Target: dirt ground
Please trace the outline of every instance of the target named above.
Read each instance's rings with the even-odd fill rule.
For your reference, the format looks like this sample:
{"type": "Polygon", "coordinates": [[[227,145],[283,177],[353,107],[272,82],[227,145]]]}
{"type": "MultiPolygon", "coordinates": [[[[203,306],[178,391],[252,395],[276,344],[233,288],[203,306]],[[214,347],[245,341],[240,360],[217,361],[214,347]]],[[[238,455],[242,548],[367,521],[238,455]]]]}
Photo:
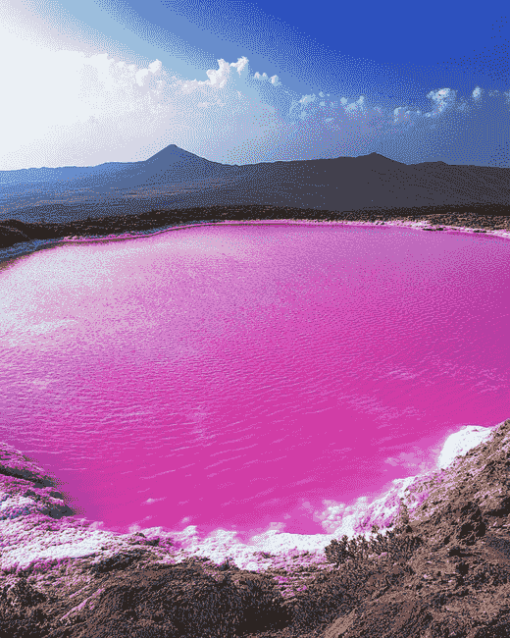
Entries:
{"type": "Polygon", "coordinates": [[[133,546],[105,559],[79,558],[49,563],[43,568],[30,567],[0,574],[0,636],[7,638],[227,638],[238,636],[249,638],[444,638],[495,638],[510,636],[510,418],[492,431],[491,436],[447,468],[422,477],[417,489],[427,495],[411,516],[403,500],[396,523],[383,534],[373,526],[370,535],[334,540],[326,548],[326,564],[299,566],[292,571],[271,568],[263,572],[241,570],[227,561],[219,565],[206,558],[191,557],[179,564],[163,564],[156,561],[154,542],[139,533],[133,546]]]}

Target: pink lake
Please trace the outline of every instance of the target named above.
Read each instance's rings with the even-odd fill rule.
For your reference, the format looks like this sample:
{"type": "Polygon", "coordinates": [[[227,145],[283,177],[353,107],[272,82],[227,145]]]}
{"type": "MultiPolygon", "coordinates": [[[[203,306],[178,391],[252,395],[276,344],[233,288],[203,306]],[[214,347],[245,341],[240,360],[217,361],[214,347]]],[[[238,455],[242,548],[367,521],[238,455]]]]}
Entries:
{"type": "Polygon", "coordinates": [[[177,531],[193,524],[203,533],[219,528],[239,531],[242,539],[271,527],[301,534],[325,533],[321,524],[327,505],[378,495],[392,479],[415,475],[433,467],[444,438],[464,425],[494,426],[510,415],[510,242],[503,238],[455,232],[431,233],[416,229],[377,226],[260,224],[193,226],[137,239],[60,244],[0,265],[0,439],[18,448],[62,481],[80,515],[120,532],[155,526],[177,531]]]}

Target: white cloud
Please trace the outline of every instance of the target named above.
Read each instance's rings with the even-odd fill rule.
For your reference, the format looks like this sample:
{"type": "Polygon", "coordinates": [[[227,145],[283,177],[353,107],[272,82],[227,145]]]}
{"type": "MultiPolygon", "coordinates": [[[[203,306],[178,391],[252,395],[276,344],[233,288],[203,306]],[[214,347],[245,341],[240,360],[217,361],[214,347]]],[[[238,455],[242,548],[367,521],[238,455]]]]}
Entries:
{"type": "Polygon", "coordinates": [[[264,72],[262,75],[258,72],[256,72],[253,76],[255,80],[265,81],[269,81],[272,85],[277,86],[281,86],[282,83],[280,81],[277,75],[274,75],[270,77],[264,72]]]}
{"type": "Polygon", "coordinates": [[[151,73],[155,74],[160,72],[162,69],[162,63],[160,60],[156,60],[150,64],[149,65],[148,69],[151,73]]]}
{"type": "MultiPolygon", "coordinates": [[[[427,94],[432,109],[425,112],[402,105],[390,109],[373,102],[368,96],[318,93],[297,94],[283,85],[275,74],[271,78],[264,72],[251,73],[248,60],[244,55],[234,63],[219,58],[217,68],[205,70],[203,79],[179,78],[169,72],[159,59],[138,64],[104,53],[95,54],[52,48],[19,32],[4,28],[0,22],[0,45],[16,63],[4,66],[4,84],[12,98],[0,102],[0,115],[3,126],[1,171],[33,166],[93,165],[109,161],[141,161],[171,143],[211,160],[238,164],[265,161],[305,159],[370,153],[384,139],[395,139],[410,129],[425,137],[433,122],[442,121],[455,111],[461,116],[486,107],[482,87],[476,87],[466,99],[457,100],[457,92],[450,88],[435,89],[427,94]]],[[[492,100],[509,100],[510,93],[488,92],[492,100]]]]}
{"type": "Polygon", "coordinates": [[[349,114],[358,114],[366,112],[365,100],[365,96],[360,96],[356,102],[349,103],[344,105],[344,111],[349,114]]]}
{"type": "Polygon", "coordinates": [[[239,59],[236,63],[229,63],[222,59],[218,60],[219,69],[215,70],[207,70],[206,73],[209,79],[204,81],[195,80],[180,82],[178,84],[181,91],[190,93],[199,89],[215,88],[222,89],[227,85],[231,76],[231,70],[235,69],[240,77],[248,64],[248,59],[244,57],[239,59]]]}
{"type": "Polygon", "coordinates": [[[161,100],[163,87],[161,62],[157,59],[146,68],[113,58],[105,54],[87,55],[80,51],[53,50],[30,40],[21,40],[9,30],[0,28],[1,46],[17,63],[3,66],[3,81],[11,98],[0,102],[0,120],[3,124],[2,143],[4,166],[0,167],[7,170],[32,166],[57,166],[67,164],[82,165],[97,157],[95,164],[120,157],[105,157],[108,147],[113,154],[117,148],[129,147],[129,140],[134,137],[151,136],[155,131],[154,122],[162,117],[161,100]]]}
{"type": "Polygon", "coordinates": [[[316,98],[316,96],[314,95],[304,95],[299,101],[299,103],[305,105],[315,102],[316,98]]]}
{"type": "Polygon", "coordinates": [[[438,117],[447,109],[455,104],[457,92],[449,88],[444,88],[436,91],[432,91],[427,94],[427,97],[434,103],[434,107],[432,111],[425,114],[425,117],[438,117]]]}
{"type": "Polygon", "coordinates": [[[3,77],[14,99],[1,101],[0,116],[4,126],[2,141],[3,170],[40,166],[93,165],[108,161],[130,161],[144,159],[171,142],[212,159],[220,147],[255,137],[257,144],[263,144],[280,124],[276,109],[260,98],[263,93],[277,91],[281,85],[277,77],[258,74],[258,78],[248,77],[248,60],[244,56],[231,64],[220,58],[217,69],[206,70],[207,80],[177,78],[166,71],[159,59],[145,66],[132,64],[104,53],[90,56],[80,51],[54,50],[29,40],[22,40],[15,34],[0,27],[0,42],[18,62],[7,67],[3,77]],[[143,153],[148,141],[150,151],[143,153]]]}
{"type": "Polygon", "coordinates": [[[406,111],[404,107],[399,107],[393,110],[394,117],[394,123],[401,123],[406,122],[410,120],[410,111],[406,111]]]}

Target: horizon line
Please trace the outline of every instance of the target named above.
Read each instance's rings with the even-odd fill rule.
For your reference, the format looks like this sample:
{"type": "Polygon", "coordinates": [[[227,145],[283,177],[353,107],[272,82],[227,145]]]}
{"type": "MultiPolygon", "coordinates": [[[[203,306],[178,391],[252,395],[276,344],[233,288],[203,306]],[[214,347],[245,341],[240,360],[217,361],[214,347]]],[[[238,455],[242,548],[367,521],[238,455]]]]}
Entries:
{"type": "Polygon", "coordinates": [[[510,168],[510,166],[497,166],[485,164],[453,164],[439,160],[419,162],[407,164],[393,159],[375,151],[370,153],[353,156],[348,155],[333,157],[321,157],[305,159],[298,159],[266,161],[242,164],[229,164],[208,159],[185,149],[174,144],[169,144],[144,160],[130,161],[114,161],[104,162],[100,164],[79,166],[75,165],[63,165],[52,167],[47,166],[22,168],[18,169],[1,169],[0,174],[7,173],[13,173],[22,171],[47,170],[54,170],[70,168],[80,169],[95,168],[112,164],[141,164],[150,160],[167,149],[173,147],[200,159],[215,164],[227,167],[236,167],[255,166],[265,164],[270,164],[300,162],[308,162],[328,160],[349,159],[356,159],[365,157],[376,156],[383,158],[386,160],[407,166],[415,166],[423,164],[443,164],[446,166],[475,166],[485,168],[510,168]]]}

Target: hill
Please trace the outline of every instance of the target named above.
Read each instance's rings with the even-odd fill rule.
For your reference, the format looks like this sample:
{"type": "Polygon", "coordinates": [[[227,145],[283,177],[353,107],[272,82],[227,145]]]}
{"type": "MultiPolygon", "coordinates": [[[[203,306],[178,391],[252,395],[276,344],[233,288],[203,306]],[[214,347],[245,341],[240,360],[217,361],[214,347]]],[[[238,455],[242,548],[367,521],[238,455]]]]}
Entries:
{"type": "Polygon", "coordinates": [[[504,212],[510,204],[510,169],[461,165],[448,165],[441,162],[406,165],[374,153],[366,156],[270,163],[236,166],[215,163],[188,152],[174,145],[170,145],[145,161],[128,163],[108,163],[93,167],[42,168],[0,172],[0,220],[14,219],[25,222],[64,223],[93,218],[146,213],[154,209],[171,210],[211,207],[261,206],[328,211],[339,213],[402,210],[437,207],[460,208],[485,205],[504,212]]]}

